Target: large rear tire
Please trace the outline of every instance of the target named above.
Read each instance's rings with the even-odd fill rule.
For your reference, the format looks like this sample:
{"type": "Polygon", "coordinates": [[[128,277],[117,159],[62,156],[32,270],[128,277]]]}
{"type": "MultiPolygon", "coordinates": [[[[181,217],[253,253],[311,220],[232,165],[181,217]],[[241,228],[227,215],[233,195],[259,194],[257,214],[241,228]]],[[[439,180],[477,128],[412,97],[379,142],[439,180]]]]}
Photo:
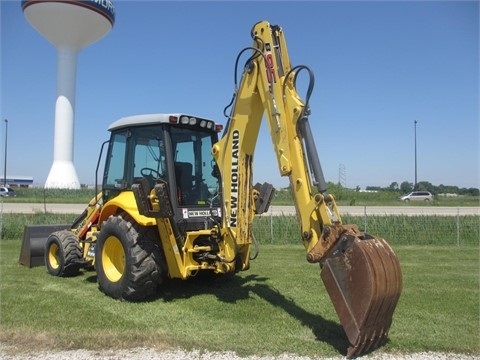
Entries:
{"type": "Polygon", "coordinates": [[[70,230],[62,230],[53,233],[48,237],[45,248],[45,263],[48,271],[52,276],[67,277],[79,275],[78,274],[82,264],[82,252],[77,238],[70,230]]]}
{"type": "Polygon", "coordinates": [[[163,281],[166,265],[160,246],[159,238],[155,227],[144,227],[139,225],[125,214],[111,217],[104,223],[98,236],[95,251],[95,264],[98,282],[100,290],[112,298],[130,301],[140,301],[155,295],[159,284],[163,281]]]}

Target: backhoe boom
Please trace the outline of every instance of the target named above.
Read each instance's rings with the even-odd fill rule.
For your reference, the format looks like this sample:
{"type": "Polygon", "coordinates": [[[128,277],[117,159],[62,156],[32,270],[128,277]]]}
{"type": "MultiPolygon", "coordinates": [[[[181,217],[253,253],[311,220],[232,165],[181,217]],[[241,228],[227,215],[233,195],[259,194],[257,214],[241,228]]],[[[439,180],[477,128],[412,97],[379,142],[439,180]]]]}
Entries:
{"type": "Polygon", "coordinates": [[[395,307],[401,292],[402,280],[398,259],[385,240],[361,233],[356,226],[343,224],[333,196],[326,191],[326,184],[319,160],[308,118],[310,111],[308,102],[313,86],[313,73],[305,66],[291,67],[283,31],[279,26],[273,26],[264,21],[256,24],[252,30],[253,43],[251,56],[244,67],[242,77],[234,98],[224,134],[212,151],[223,178],[224,212],[223,228],[227,228],[239,248],[237,256],[241,257],[244,269],[249,267],[249,248],[253,241],[252,222],[256,211],[254,199],[252,166],[261,120],[266,117],[280,174],[289,178],[301,230],[300,236],[307,252],[307,261],[314,263],[319,262],[322,268],[321,276],[350,342],[348,356],[356,356],[380,344],[386,339],[395,307]],[[301,98],[295,89],[298,72],[306,69],[311,78],[305,102],[301,98]]]}

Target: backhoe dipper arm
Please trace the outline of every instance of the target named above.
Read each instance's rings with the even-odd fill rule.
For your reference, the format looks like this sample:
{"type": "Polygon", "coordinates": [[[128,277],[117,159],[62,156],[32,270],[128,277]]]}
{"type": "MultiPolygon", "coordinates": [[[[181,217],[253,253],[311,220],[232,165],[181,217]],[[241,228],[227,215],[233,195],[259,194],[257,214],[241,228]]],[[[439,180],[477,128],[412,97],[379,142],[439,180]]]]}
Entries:
{"type": "MultiPolygon", "coordinates": [[[[294,70],[309,69],[305,67],[291,68],[286,45],[282,29],[267,22],[258,22],[252,30],[253,47],[245,49],[253,52],[244,69],[239,88],[236,92],[228,123],[222,138],[212,149],[222,174],[225,203],[225,224],[235,235],[237,244],[241,246],[251,243],[251,224],[255,213],[252,191],[252,162],[262,117],[266,115],[273,145],[281,175],[289,177],[301,230],[301,235],[308,254],[307,259],[311,262],[318,262],[334,244],[334,236],[326,237],[319,243],[325,225],[334,226],[342,224],[333,196],[326,194],[326,186],[308,121],[309,107],[297,93],[295,85],[296,75],[294,70]],[[317,186],[318,193],[314,196],[311,185],[317,186]]],[[[309,72],[311,82],[309,93],[313,84],[313,75],[309,72]]]]}
{"type": "Polygon", "coordinates": [[[252,30],[253,46],[242,51],[251,50],[252,54],[245,65],[239,87],[235,89],[231,111],[222,139],[214,145],[212,151],[222,176],[222,190],[224,201],[222,230],[222,238],[235,255],[235,268],[240,271],[249,268],[250,248],[254,240],[252,226],[254,215],[262,211],[255,206],[258,195],[253,186],[252,163],[261,122],[264,114],[267,120],[280,174],[289,178],[301,229],[301,237],[307,253],[307,261],[320,263],[322,280],[330,297],[351,345],[346,355],[350,357],[357,356],[383,343],[387,337],[392,320],[392,316],[400,295],[402,286],[402,277],[398,258],[384,239],[361,233],[355,225],[343,225],[333,196],[328,194],[308,120],[309,110],[308,102],[313,84],[313,76],[309,70],[310,81],[305,102],[297,94],[295,82],[299,71],[307,68],[303,66],[291,67],[283,32],[279,26],[273,26],[264,21],[256,24],[252,30]]]}

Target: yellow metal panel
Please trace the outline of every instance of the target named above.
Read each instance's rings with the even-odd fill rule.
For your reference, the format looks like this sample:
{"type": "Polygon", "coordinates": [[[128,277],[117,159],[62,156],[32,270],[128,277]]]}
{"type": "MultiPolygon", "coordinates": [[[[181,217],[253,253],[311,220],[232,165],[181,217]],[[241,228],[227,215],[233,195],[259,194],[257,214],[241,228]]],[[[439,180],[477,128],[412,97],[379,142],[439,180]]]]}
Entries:
{"type": "Polygon", "coordinates": [[[121,210],[125,211],[127,213],[139,224],[143,226],[151,226],[156,225],[155,219],[144,216],[139,213],[134,195],[132,191],[122,191],[119,195],[105,203],[102,209],[101,216],[100,214],[99,224],[106,220],[109,216],[114,214],[121,210]]]}
{"type": "Polygon", "coordinates": [[[157,218],[157,226],[159,231],[160,237],[166,260],[168,269],[169,277],[174,278],[186,279],[187,275],[184,264],[184,256],[183,252],[179,249],[172,231],[171,225],[169,220],[165,218],[157,218]]]}

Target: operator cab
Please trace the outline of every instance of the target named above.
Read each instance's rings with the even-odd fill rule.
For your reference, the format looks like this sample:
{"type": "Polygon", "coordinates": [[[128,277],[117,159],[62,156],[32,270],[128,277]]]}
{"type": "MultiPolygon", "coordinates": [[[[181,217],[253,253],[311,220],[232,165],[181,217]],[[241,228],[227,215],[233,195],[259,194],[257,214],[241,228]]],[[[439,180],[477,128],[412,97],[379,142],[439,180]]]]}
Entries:
{"type": "Polygon", "coordinates": [[[170,201],[173,207],[175,221],[183,231],[204,229],[207,217],[221,217],[220,174],[211,153],[212,145],[218,141],[218,133],[222,128],[211,120],[180,114],[152,114],[135,116],[120,119],[109,127],[111,133],[103,180],[103,190],[104,202],[127,190],[132,190],[132,185],[144,179],[148,181],[149,192],[159,181],[167,184],[170,201]]]}

